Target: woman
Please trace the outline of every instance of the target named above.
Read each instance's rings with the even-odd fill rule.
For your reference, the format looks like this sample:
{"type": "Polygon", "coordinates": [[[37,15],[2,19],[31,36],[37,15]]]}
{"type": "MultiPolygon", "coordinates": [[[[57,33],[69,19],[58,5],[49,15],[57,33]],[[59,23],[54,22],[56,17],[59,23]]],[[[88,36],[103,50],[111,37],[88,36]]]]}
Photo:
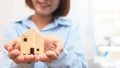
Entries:
{"type": "MultiPolygon", "coordinates": [[[[10,24],[11,25],[7,27],[5,31],[5,43],[6,41],[5,48],[6,50],[4,54],[5,56],[4,58],[6,59],[4,63],[4,64],[8,66],[4,66],[3,64],[3,68],[16,68],[25,64],[31,62],[35,65],[32,66],[35,68],[87,68],[87,64],[85,59],[81,51],[81,47],[79,29],[80,28],[79,25],[76,25],[71,22],[70,21],[63,18],[62,17],[62,16],[66,16],[68,14],[70,5],[70,0],[25,0],[25,1],[28,6],[29,7],[34,10],[34,15],[32,15],[24,20],[18,21],[14,23],[10,24]],[[45,38],[45,54],[43,55],[22,55],[20,52],[20,44],[18,39],[14,39],[17,38],[18,38],[27,30],[31,28],[35,28],[33,29],[37,30],[43,34],[45,38]],[[50,36],[48,35],[51,34],[50,36]]],[[[31,65],[30,63],[29,65],[31,65]]]]}

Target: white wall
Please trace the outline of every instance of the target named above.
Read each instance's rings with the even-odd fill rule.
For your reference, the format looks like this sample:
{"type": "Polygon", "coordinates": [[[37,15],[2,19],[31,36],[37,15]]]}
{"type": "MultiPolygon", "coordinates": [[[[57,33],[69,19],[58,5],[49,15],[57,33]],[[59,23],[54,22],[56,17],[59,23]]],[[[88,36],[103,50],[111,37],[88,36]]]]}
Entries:
{"type": "MultiPolygon", "coordinates": [[[[0,66],[1,66],[2,57],[3,45],[3,39],[4,37],[3,32],[3,28],[7,23],[11,21],[12,13],[12,0],[4,0],[0,1],[0,66]]],[[[0,67],[0,68],[1,68],[2,67],[0,67]]]]}
{"type": "Polygon", "coordinates": [[[3,28],[7,23],[11,21],[12,13],[13,15],[12,11],[13,7],[12,9],[12,1],[10,0],[2,0],[2,2],[0,2],[0,47],[1,45],[0,49],[0,53],[2,51],[3,37],[3,28]]]}
{"type": "Polygon", "coordinates": [[[84,52],[86,57],[88,58],[86,59],[93,59],[93,58],[96,54],[96,47],[95,49],[96,45],[94,35],[94,19],[93,21],[94,17],[94,13],[93,15],[94,11],[93,6],[93,0],[71,0],[71,10],[69,16],[69,17],[78,22],[81,24],[81,33],[82,31],[81,35],[82,33],[82,38],[83,48],[82,48],[84,52]]]}
{"type": "Polygon", "coordinates": [[[26,18],[26,16],[28,16],[32,14],[33,12],[33,11],[29,9],[26,5],[24,1],[26,0],[12,0],[13,2],[13,10],[12,21],[20,20],[26,18]]]}

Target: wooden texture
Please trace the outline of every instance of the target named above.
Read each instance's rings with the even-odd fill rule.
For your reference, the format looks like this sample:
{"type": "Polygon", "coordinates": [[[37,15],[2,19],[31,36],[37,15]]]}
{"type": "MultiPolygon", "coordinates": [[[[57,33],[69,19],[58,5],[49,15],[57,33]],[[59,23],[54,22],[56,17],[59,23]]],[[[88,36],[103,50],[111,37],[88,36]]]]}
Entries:
{"type": "Polygon", "coordinates": [[[26,55],[27,53],[27,55],[34,54],[32,55],[39,54],[43,54],[44,52],[44,39],[42,35],[38,32],[33,29],[30,29],[26,31],[20,38],[20,45],[21,45],[20,49],[22,54],[26,55]]]}

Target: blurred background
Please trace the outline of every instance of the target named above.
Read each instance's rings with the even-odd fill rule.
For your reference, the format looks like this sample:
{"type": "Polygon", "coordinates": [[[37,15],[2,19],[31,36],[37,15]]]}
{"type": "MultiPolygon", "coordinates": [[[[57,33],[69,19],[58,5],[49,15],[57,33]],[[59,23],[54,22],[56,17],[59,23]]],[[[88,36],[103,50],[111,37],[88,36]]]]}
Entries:
{"type": "MultiPolygon", "coordinates": [[[[75,23],[79,23],[81,24],[81,28],[82,42],[83,47],[82,48],[85,55],[88,61],[89,68],[120,68],[120,31],[120,0],[71,0],[71,9],[69,15],[66,17],[75,21],[75,23]]],[[[1,0],[0,5],[0,61],[2,60],[1,57],[2,57],[3,45],[3,36],[4,38],[3,32],[4,26],[7,26],[7,24],[12,22],[15,21],[23,19],[28,16],[32,14],[34,12],[31,10],[25,5],[24,0],[1,0]]]]}

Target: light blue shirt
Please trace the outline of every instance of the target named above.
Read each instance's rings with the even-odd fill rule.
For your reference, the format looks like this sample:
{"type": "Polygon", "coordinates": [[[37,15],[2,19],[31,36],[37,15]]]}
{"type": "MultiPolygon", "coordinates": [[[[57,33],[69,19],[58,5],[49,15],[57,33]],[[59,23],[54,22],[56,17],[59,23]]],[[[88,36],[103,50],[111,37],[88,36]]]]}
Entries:
{"type": "MultiPolygon", "coordinates": [[[[39,30],[35,24],[28,18],[26,19],[12,23],[10,23],[5,30],[5,42],[6,42],[12,39],[20,38],[21,35],[27,30],[31,28],[33,28],[38,31],[44,35],[52,34],[57,36],[60,37],[64,44],[64,50],[60,55],[60,56],[57,60],[52,63],[36,62],[32,65],[33,67],[31,68],[87,68],[87,63],[85,58],[81,50],[81,46],[82,46],[81,44],[80,25],[77,25],[75,22],[71,23],[73,22],[67,19],[61,18],[55,18],[53,22],[45,27],[41,30],[39,30]]],[[[18,66],[24,66],[24,64],[15,64],[12,60],[8,58],[8,54],[7,51],[4,51],[4,61],[2,67],[3,68],[18,68],[16,67],[21,68],[18,66]]],[[[30,63],[29,65],[31,65],[30,63]]]]}

